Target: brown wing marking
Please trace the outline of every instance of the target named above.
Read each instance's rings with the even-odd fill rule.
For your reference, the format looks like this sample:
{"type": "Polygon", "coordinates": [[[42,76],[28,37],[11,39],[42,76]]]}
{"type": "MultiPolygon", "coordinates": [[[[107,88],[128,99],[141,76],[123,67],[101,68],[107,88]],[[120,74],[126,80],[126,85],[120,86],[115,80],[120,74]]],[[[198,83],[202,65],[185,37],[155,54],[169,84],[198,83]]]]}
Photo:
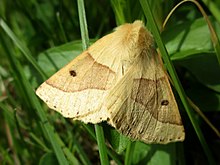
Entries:
{"type": "Polygon", "coordinates": [[[184,132],[181,120],[176,103],[170,89],[168,82],[165,77],[156,80],[152,80],[144,78],[138,79],[134,79],[133,83],[133,87],[130,96],[125,99],[120,109],[112,113],[112,122],[119,131],[124,134],[134,139],[145,141],[147,143],[167,143],[173,141],[179,141],[184,139],[184,132]]]}
{"type": "Polygon", "coordinates": [[[104,99],[108,91],[115,82],[116,76],[115,72],[111,70],[108,66],[101,64],[94,60],[92,56],[89,52],[85,51],[80,55],[56,73],[39,87],[36,92],[39,97],[46,102],[49,107],[61,113],[65,117],[69,117],[75,119],[79,119],[85,122],[85,123],[90,122],[97,123],[102,121],[106,119],[106,112],[103,108],[101,112],[100,109],[104,99]]]}
{"type": "Polygon", "coordinates": [[[74,60],[68,64],[46,81],[47,84],[53,87],[63,91],[66,92],[75,92],[84,90],[88,89],[92,89],[107,90],[112,84],[113,81],[114,83],[115,72],[111,70],[108,66],[103,65],[95,61],[92,56],[87,52],[82,53],[79,58],[74,60]]]}

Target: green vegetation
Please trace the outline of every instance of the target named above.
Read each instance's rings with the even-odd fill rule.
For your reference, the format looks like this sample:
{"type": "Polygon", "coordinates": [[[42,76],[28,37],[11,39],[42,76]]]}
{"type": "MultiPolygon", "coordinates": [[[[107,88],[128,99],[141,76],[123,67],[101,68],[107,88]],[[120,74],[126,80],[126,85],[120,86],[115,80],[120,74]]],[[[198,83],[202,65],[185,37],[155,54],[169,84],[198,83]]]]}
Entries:
{"type": "Polygon", "coordinates": [[[179,1],[175,0],[169,3],[162,0],[141,0],[137,1],[131,0],[96,0],[86,1],[80,0],[74,1],[62,0],[44,1],[34,0],[30,1],[24,0],[0,0],[0,7],[0,140],[0,164],[63,164],[86,164],[117,164],[121,165],[144,164],[182,165],[189,164],[219,164],[220,138],[218,130],[214,132],[201,115],[193,110],[192,103],[187,101],[189,97],[217,129],[220,125],[220,50],[218,36],[220,36],[220,3],[216,0],[211,1],[205,0],[199,1],[199,8],[192,2],[182,3],[170,17],[164,29],[162,28],[163,22],[168,14],[179,1]],[[174,91],[179,107],[186,133],[186,140],[182,143],[173,143],[166,145],[160,145],[156,144],[148,145],[141,142],[132,142],[105,123],[97,125],[86,125],[78,121],[72,121],[63,117],[46,106],[35,94],[35,89],[50,76],[79,54],[97,39],[110,32],[115,27],[126,22],[132,22],[138,19],[143,20],[154,36],[159,51],[160,51],[174,87],[174,91]],[[202,7],[206,13],[201,14],[202,7]]]}

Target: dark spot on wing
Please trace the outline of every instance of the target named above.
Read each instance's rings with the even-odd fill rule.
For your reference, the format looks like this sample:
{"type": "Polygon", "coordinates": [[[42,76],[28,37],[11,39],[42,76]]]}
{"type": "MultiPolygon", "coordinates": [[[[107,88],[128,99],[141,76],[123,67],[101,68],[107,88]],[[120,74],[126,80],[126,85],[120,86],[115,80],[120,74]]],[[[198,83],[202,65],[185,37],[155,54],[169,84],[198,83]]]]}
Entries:
{"type": "Polygon", "coordinates": [[[76,76],[76,72],[74,70],[70,70],[69,72],[71,76],[75,77],[76,76]]]}
{"type": "Polygon", "coordinates": [[[169,101],[167,100],[162,100],[161,105],[164,106],[168,105],[169,103],[169,101]]]}

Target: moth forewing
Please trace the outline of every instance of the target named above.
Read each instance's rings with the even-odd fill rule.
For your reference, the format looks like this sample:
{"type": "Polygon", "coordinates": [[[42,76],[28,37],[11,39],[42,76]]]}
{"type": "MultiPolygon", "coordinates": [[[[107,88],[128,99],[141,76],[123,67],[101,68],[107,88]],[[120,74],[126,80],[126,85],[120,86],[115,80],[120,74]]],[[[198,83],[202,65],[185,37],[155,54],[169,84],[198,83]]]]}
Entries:
{"type": "Polygon", "coordinates": [[[154,48],[152,35],[146,30],[141,21],[136,21],[132,24],[119,25],[113,33],[107,35],[100,39],[92,45],[84,52],[56,73],[39,87],[36,92],[39,97],[52,109],[56,110],[64,116],[76,120],[80,120],[86,123],[98,123],[102,121],[106,121],[120,132],[135,140],[140,140],[149,143],[160,143],[164,144],[169,142],[182,141],[185,135],[177,105],[169,84],[167,77],[163,70],[159,57],[154,48]]]}

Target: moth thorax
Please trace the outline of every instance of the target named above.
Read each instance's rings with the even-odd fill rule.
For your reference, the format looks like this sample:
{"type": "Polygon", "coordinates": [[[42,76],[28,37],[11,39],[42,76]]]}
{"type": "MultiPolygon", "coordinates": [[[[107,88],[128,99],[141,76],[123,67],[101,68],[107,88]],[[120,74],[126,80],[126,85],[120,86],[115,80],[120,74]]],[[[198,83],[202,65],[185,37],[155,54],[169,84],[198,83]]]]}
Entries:
{"type": "Polygon", "coordinates": [[[132,61],[138,57],[139,57],[147,53],[151,53],[155,48],[154,47],[154,42],[153,38],[151,34],[148,30],[143,27],[142,26],[139,30],[139,33],[136,33],[136,34],[132,41],[126,44],[125,46],[127,49],[129,53],[129,59],[132,61]]]}
{"type": "Polygon", "coordinates": [[[140,27],[139,34],[139,35],[137,43],[139,48],[142,49],[148,49],[146,50],[150,49],[153,49],[154,43],[153,37],[152,35],[146,28],[142,27],[141,29],[140,27]]]}

